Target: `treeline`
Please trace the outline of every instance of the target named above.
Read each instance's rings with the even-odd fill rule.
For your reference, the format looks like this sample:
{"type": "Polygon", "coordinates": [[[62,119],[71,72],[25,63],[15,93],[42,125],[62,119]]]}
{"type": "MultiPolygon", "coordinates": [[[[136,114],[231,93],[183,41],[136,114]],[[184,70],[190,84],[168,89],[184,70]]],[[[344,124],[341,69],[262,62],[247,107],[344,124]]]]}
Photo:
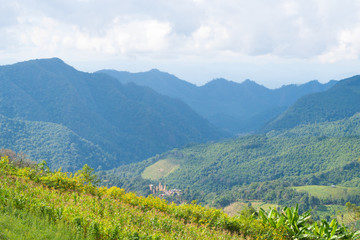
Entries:
{"type": "MultiPolygon", "coordinates": [[[[162,159],[176,159],[180,166],[176,171],[159,180],[163,184],[184,190],[188,188],[195,195],[196,191],[204,195],[213,194],[220,195],[236,187],[247,186],[259,182],[273,182],[274,188],[278,187],[276,180],[286,182],[286,186],[346,184],[350,186],[357,186],[358,173],[360,166],[358,162],[360,147],[360,137],[327,137],[307,136],[299,137],[258,135],[245,137],[226,142],[194,146],[180,150],[173,151],[137,164],[125,166],[102,175],[107,180],[114,184],[132,191],[142,191],[143,186],[150,183],[157,184],[157,182],[141,179],[141,173],[147,167],[162,159]]],[[[201,195],[198,200],[202,199],[201,195]]]]}

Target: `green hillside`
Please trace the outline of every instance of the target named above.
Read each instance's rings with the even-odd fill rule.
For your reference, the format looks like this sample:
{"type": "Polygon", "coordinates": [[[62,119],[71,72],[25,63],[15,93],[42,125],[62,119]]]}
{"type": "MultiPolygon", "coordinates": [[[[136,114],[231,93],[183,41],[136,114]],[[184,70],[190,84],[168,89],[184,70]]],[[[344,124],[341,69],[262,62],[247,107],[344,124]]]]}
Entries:
{"type": "MultiPolygon", "coordinates": [[[[26,61],[12,65],[0,66],[0,114],[8,118],[59,124],[70,130],[83,139],[94,144],[105,152],[100,161],[89,162],[95,169],[101,165],[103,169],[107,169],[131,162],[136,162],[165,151],[193,142],[204,142],[221,138],[227,135],[219,131],[203,118],[198,115],[185,104],[178,100],[161,95],[150,89],[133,84],[123,85],[115,79],[104,74],[92,74],[78,71],[57,58],[26,61]]],[[[30,157],[48,158],[39,152],[30,157]]],[[[72,166],[64,166],[76,169],[79,165],[75,162],[68,163],[72,166]]],[[[79,154],[86,156],[86,151],[79,154]]],[[[37,149],[42,146],[36,145],[37,149]]]]}
{"type": "Polygon", "coordinates": [[[12,149],[17,152],[21,152],[34,159],[46,160],[53,169],[61,168],[66,171],[73,171],[80,168],[85,164],[88,164],[92,166],[102,166],[105,168],[109,167],[108,161],[115,161],[115,158],[107,153],[98,146],[84,139],[69,129],[59,124],[35,121],[27,121],[14,119],[10,119],[4,116],[0,115],[0,144],[1,148],[12,149]]]}
{"type": "MultiPolygon", "coordinates": [[[[150,193],[146,187],[149,183],[156,184],[160,182],[168,186],[181,189],[186,193],[189,200],[197,199],[204,203],[216,206],[225,206],[240,199],[259,200],[268,201],[280,204],[288,204],[303,203],[302,210],[313,204],[322,204],[320,200],[307,198],[306,193],[293,190],[290,186],[317,185],[343,185],[349,187],[359,187],[360,155],[360,123],[359,125],[360,115],[358,114],[350,118],[333,122],[300,126],[290,130],[277,132],[273,131],[266,134],[246,136],[227,141],[190,146],[183,149],[178,149],[159,155],[137,164],[125,166],[109,172],[103,176],[111,184],[117,184],[131,190],[146,194],[150,193]],[[174,168],[165,168],[160,167],[170,160],[174,168]],[[133,184],[130,179],[136,180],[133,184]]],[[[360,195],[350,195],[344,199],[329,199],[329,203],[345,204],[347,200],[360,204],[360,195]]]]}
{"type": "Polygon", "coordinates": [[[355,76],[350,78],[339,81],[335,86],[324,92],[307,95],[299,99],[295,104],[264,127],[263,131],[277,130],[282,129],[289,129],[302,124],[316,123],[330,121],[334,121],[349,117],[360,111],[360,76],[355,76]]]}
{"type": "Polygon", "coordinates": [[[24,168],[15,166],[18,162],[9,162],[6,157],[1,157],[0,164],[0,222],[7,221],[0,229],[0,238],[15,237],[12,239],[30,239],[36,234],[42,239],[52,239],[60,234],[66,239],[71,236],[75,239],[209,239],[258,239],[284,239],[281,235],[283,229],[272,229],[268,226],[260,224],[260,220],[242,217],[229,217],[220,210],[202,207],[195,204],[184,204],[180,205],[170,204],[160,198],[150,197],[139,197],[132,193],[125,193],[123,189],[115,187],[108,188],[102,187],[98,188],[92,184],[93,180],[92,170],[86,166],[74,175],[59,171],[51,172],[43,165],[36,165],[24,168]],[[40,223],[37,227],[33,226],[32,221],[40,223]],[[27,234],[22,230],[35,231],[27,234]],[[45,227],[48,227],[48,233],[44,233],[45,227]],[[22,218],[28,219],[30,222],[24,222],[22,218]],[[29,219],[29,215],[35,218],[29,219]]]}
{"type": "Polygon", "coordinates": [[[313,196],[317,197],[322,199],[331,198],[337,199],[346,198],[350,195],[360,195],[360,189],[356,188],[343,187],[334,185],[330,186],[312,185],[307,185],[309,186],[304,186],[294,187],[295,190],[301,192],[306,192],[313,196]]]}
{"type": "Polygon", "coordinates": [[[160,160],[158,161],[154,164],[146,168],[141,174],[142,178],[147,179],[158,180],[169,175],[169,174],[178,169],[180,165],[178,164],[176,159],[163,159],[165,160],[160,160]]]}
{"type": "Polygon", "coordinates": [[[58,171],[50,171],[44,161],[40,164],[24,167],[16,158],[11,161],[6,156],[0,158],[0,239],[94,239],[98,240],[113,239],[224,239],[283,239],[324,239],[329,236],[336,237],[340,239],[359,239],[360,233],[349,230],[334,220],[329,223],[325,220],[318,223],[311,221],[311,215],[307,212],[300,216],[298,208],[284,208],[281,212],[273,209],[268,213],[260,209],[258,213],[252,210],[244,211],[239,215],[231,217],[220,210],[213,208],[203,207],[194,203],[177,205],[156,197],[140,197],[116,187],[95,187],[96,177],[91,169],[86,165],[74,174],[58,171]]]}

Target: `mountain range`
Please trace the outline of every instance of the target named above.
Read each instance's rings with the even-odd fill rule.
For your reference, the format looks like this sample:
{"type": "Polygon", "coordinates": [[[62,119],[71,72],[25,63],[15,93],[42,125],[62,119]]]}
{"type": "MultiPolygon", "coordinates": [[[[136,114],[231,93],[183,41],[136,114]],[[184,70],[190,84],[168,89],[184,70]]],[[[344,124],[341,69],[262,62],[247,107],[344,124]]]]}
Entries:
{"type": "Polygon", "coordinates": [[[292,106],[280,115],[266,125],[263,129],[263,131],[286,129],[289,129],[301,124],[305,124],[339,120],[351,116],[360,111],[360,76],[358,75],[350,78],[344,79],[338,82],[335,86],[328,90],[323,92],[306,95],[301,98],[292,106]]]}
{"type": "Polygon", "coordinates": [[[123,83],[127,83],[132,82],[142,86],[147,86],[164,95],[179,99],[186,103],[199,114],[216,126],[235,134],[254,132],[262,128],[268,122],[279,115],[301,97],[307,94],[325,91],[335,85],[336,81],[332,80],[325,84],[322,84],[317,81],[313,81],[300,85],[290,84],[277,89],[269,89],[250,80],[246,80],[242,83],[238,83],[224,79],[215,79],[200,87],[180,79],[173,75],[154,69],[147,72],[134,73],[112,70],[102,70],[98,72],[107,74],[116,78],[123,83]]]}
{"type": "MultiPolygon", "coordinates": [[[[204,204],[224,207],[235,201],[260,200],[280,204],[292,205],[298,203],[303,204],[306,199],[306,193],[299,194],[292,188],[297,186],[318,185],[330,186],[335,185],[345,186],[351,189],[360,187],[360,179],[358,173],[360,169],[359,157],[360,145],[360,113],[351,117],[333,122],[316,123],[307,125],[300,125],[292,129],[280,131],[271,131],[266,134],[244,136],[225,141],[212,143],[200,144],[170,151],[153,157],[145,161],[123,166],[101,174],[107,184],[120,186],[128,190],[135,191],[142,194],[152,194],[147,187],[150,183],[156,186],[159,182],[164,185],[184,191],[183,199],[191,200],[196,199],[204,204]]],[[[360,195],[354,196],[347,195],[338,200],[334,199],[327,199],[327,204],[344,204],[349,201],[360,205],[360,195]]],[[[305,209],[311,207],[306,205],[305,209]]]]}
{"type": "Polygon", "coordinates": [[[269,201],[273,203],[290,205],[297,203],[306,204],[304,210],[322,204],[335,204],[342,205],[349,201],[360,205],[360,194],[346,194],[356,190],[360,185],[360,179],[358,173],[360,169],[359,157],[360,145],[360,100],[359,96],[360,76],[356,76],[340,81],[330,89],[320,93],[309,94],[302,97],[287,110],[263,128],[263,132],[231,139],[225,141],[194,145],[170,151],[141,162],[124,166],[101,174],[111,184],[115,184],[143,194],[149,194],[149,190],[143,186],[160,183],[184,190],[188,200],[197,199],[205,204],[223,207],[235,201],[269,201]],[[343,193],[336,197],[329,194],[325,197],[309,200],[311,195],[306,192],[297,192],[295,188],[310,189],[308,185],[323,186],[329,192],[338,185],[343,193]]]}
{"type": "MultiPolygon", "coordinates": [[[[16,125],[20,127],[28,126],[32,122],[54,123],[60,125],[70,131],[73,136],[77,136],[90,145],[83,149],[87,149],[95,147],[101,149],[100,153],[105,152],[103,158],[91,161],[92,167],[96,168],[100,166],[106,169],[118,166],[122,164],[139,161],[167,150],[193,142],[201,142],[218,139],[228,135],[218,130],[197,114],[189,107],[181,101],[161,95],[150,89],[132,84],[122,84],[117,80],[104,74],[80,72],[57,58],[28,61],[0,67],[0,113],[5,121],[11,121],[10,130],[18,120],[27,121],[16,125]]],[[[68,166],[71,171],[78,166],[76,157],[61,155],[58,161],[65,161],[62,157],[74,162],[68,166]]],[[[47,158],[49,152],[34,154],[29,150],[23,148],[23,151],[33,157],[47,158]]],[[[79,154],[85,159],[90,158],[91,151],[79,154]]],[[[36,127],[32,127],[33,131],[37,131],[36,127]]],[[[12,148],[19,149],[20,147],[12,146],[12,148]]],[[[52,149],[50,144],[46,149],[52,149]]],[[[36,148],[41,151],[46,148],[36,148]]],[[[36,133],[23,133],[27,135],[36,133]]],[[[3,134],[0,138],[6,138],[3,134]]]]}
{"type": "Polygon", "coordinates": [[[0,115],[1,147],[24,152],[32,158],[48,160],[52,167],[62,167],[66,170],[74,171],[86,163],[97,169],[111,169],[122,165],[141,161],[155,155],[180,147],[191,144],[217,140],[233,136],[214,126],[215,125],[232,133],[245,133],[261,129],[265,132],[284,129],[307,123],[336,120],[351,116],[358,111],[358,96],[359,76],[337,82],[333,80],[324,85],[314,80],[302,85],[287,85],[277,89],[269,89],[249,80],[237,83],[223,79],[216,79],[200,87],[179,79],[173,75],[156,70],[140,73],[119,72],[111,70],[104,70],[94,73],[80,72],[57,58],[32,60],[11,65],[0,66],[0,115]],[[293,106],[284,111],[292,102],[296,102],[293,106]],[[298,122],[290,122],[294,118],[298,122]]]}
{"type": "Polygon", "coordinates": [[[287,85],[277,89],[269,89],[249,80],[239,83],[218,78],[200,87],[179,79],[173,75],[155,70],[142,73],[134,73],[105,70],[89,73],[79,71],[57,58],[32,60],[0,67],[0,148],[9,148],[29,155],[31,159],[47,161],[52,169],[59,168],[74,172],[86,163],[96,169],[104,184],[117,185],[144,195],[151,194],[149,184],[156,185],[160,183],[183,190],[182,195],[174,201],[190,201],[196,199],[205,204],[218,207],[224,207],[237,201],[242,204],[254,203],[261,201],[285,205],[300,203],[301,211],[312,207],[321,209],[329,205],[342,205],[346,202],[360,204],[360,195],[357,189],[360,185],[359,171],[360,131],[360,75],[338,81],[331,81],[326,84],[313,81],[300,85],[287,85]],[[326,189],[326,195],[319,194],[320,189],[326,189]],[[329,195],[336,192],[337,196],[329,195]]]}

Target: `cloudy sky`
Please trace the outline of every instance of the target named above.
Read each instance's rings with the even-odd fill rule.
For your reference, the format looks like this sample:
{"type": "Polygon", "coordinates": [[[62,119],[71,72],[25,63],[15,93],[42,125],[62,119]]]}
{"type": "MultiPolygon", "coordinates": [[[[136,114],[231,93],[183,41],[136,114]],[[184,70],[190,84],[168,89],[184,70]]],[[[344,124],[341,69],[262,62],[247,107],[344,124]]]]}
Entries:
{"type": "Polygon", "coordinates": [[[154,68],[169,72],[185,80],[201,85],[215,78],[222,77],[239,82],[249,78],[270,88],[278,87],[284,84],[305,82],[316,79],[324,83],[331,79],[339,79],[360,73],[360,1],[356,0],[213,0],[24,0],[0,0],[0,64],[3,65],[36,58],[58,57],[79,70],[91,72],[105,68],[110,68],[134,72],[145,71],[154,68]]]}

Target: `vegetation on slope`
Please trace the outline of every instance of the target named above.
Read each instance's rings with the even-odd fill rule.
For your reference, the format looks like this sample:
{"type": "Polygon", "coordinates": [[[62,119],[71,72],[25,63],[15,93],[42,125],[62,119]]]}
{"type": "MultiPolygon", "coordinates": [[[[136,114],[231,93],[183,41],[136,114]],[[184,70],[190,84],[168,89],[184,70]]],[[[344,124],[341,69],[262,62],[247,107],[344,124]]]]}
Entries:
{"type": "MultiPolygon", "coordinates": [[[[138,86],[134,84],[123,85],[115,79],[104,74],[92,74],[78,71],[59,59],[47,59],[33,60],[5,66],[0,66],[0,114],[8,118],[39,122],[55,123],[63,126],[70,130],[83,139],[96,145],[105,152],[103,161],[97,161],[88,162],[95,168],[100,167],[107,169],[131,162],[136,162],[170,149],[184,145],[190,142],[205,142],[223,137],[227,135],[219,131],[182,102],[159,94],[148,88],[138,86]]],[[[44,156],[39,145],[35,145],[40,150],[29,157],[48,160],[49,164],[54,162],[44,156]]],[[[79,166],[75,160],[63,155],[72,166],[66,166],[70,171],[79,166]]],[[[83,156],[87,156],[86,149],[78,153],[83,156]]],[[[16,143],[17,148],[21,147],[16,143]]]]}
{"type": "Polygon", "coordinates": [[[108,180],[110,184],[117,184],[125,188],[145,195],[151,193],[148,188],[149,183],[156,185],[160,182],[172,188],[177,188],[183,190],[182,200],[189,200],[196,199],[201,202],[213,206],[224,207],[233,202],[247,200],[251,201],[258,200],[284,205],[293,205],[299,202],[301,211],[321,205],[328,204],[344,204],[349,201],[360,205],[360,194],[348,194],[341,198],[334,196],[322,199],[304,192],[295,191],[293,187],[308,185],[341,185],[345,187],[360,187],[359,173],[360,169],[359,157],[360,147],[359,125],[360,115],[358,114],[348,119],[335,122],[305,125],[287,131],[271,132],[266,134],[247,136],[222,142],[190,146],[181,150],[177,149],[157,156],[137,164],[125,166],[109,172],[101,177],[108,180]],[[165,161],[170,158],[179,167],[165,175],[156,175],[159,164],[165,161]],[[152,175],[143,174],[151,171],[152,175]]]}
{"type": "MultiPolygon", "coordinates": [[[[67,236],[73,236],[77,239],[147,239],[238,239],[244,237],[250,239],[357,239],[360,234],[348,230],[333,220],[330,224],[324,220],[319,224],[311,221],[311,216],[308,212],[300,216],[297,208],[285,208],[281,211],[272,210],[268,213],[262,210],[258,213],[251,210],[235,217],[230,217],[218,209],[202,207],[193,203],[179,205],[169,204],[164,200],[152,196],[146,197],[139,197],[132,193],[127,193],[122,189],[115,187],[108,188],[104,187],[99,188],[93,185],[96,180],[93,170],[86,165],[80,170],[74,174],[57,171],[50,171],[45,162],[27,167],[21,167],[19,162],[9,161],[8,157],[0,157],[0,219],[15,219],[16,224],[21,222],[21,217],[30,214],[35,216],[35,221],[48,222],[50,230],[49,237],[53,237],[52,233],[56,234],[60,228],[60,235],[65,228],[69,229],[67,236]]],[[[9,236],[18,236],[16,228],[27,229],[31,228],[36,234],[41,233],[42,229],[32,227],[32,224],[24,224],[16,227],[11,225],[0,228],[0,235],[3,239],[9,236]]],[[[43,233],[44,239],[48,239],[43,233]]]]}
{"type": "Polygon", "coordinates": [[[0,213],[0,240],[14,240],[12,239],[20,240],[72,240],[76,239],[79,240],[86,239],[85,237],[75,233],[71,231],[71,228],[69,226],[62,222],[55,223],[51,222],[47,219],[35,214],[30,213],[9,207],[1,209],[3,210],[0,213]]]}
{"type": "Polygon", "coordinates": [[[339,81],[335,86],[324,92],[307,95],[299,99],[295,104],[264,127],[263,131],[286,129],[292,128],[301,124],[319,123],[321,122],[334,121],[353,116],[355,113],[360,112],[360,76],[355,76],[350,78],[339,81]]]}
{"type": "Polygon", "coordinates": [[[66,171],[74,171],[81,168],[85,163],[91,166],[103,166],[105,169],[112,165],[108,161],[115,161],[115,157],[110,155],[98,146],[88,141],[69,129],[59,124],[35,121],[28,121],[16,119],[10,119],[0,114],[0,146],[3,148],[10,148],[17,152],[21,152],[34,159],[39,159],[46,160],[53,169],[61,168],[66,171]]]}
{"type": "Polygon", "coordinates": [[[236,217],[229,217],[220,210],[202,207],[195,204],[185,204],[178,206],[174,204],[169,204],[164,200],[150,196],[146,198],[137,196],[133,193],[125,193],[124,190],[116,187],[108,188],[103,187],[99,188],[93,185],[94,180],[91,169],[86,165],[74,175],[59,171],[51,172],[43,163],[30,167],[19,168],[9,161],[7,157],[1,157],[0,166],[0,212],[18,211],[32,214],[42,217],[52,223],[66,223],[73,233],[87,236],[93,239],[195,239],[203,238],[208,239],[237,239],[241,236],[258,237],[262,239],[272,238],[277,239],[276,235],[281,231],[271,230],[256,220],[250,221],[246,218],[236,217]]]}
{"type": "Polygon", "coordinates": [[[336,82],[332,81],[326,84],[322,84],[316,81],[312,81],[301,85],[287,85],[277,89],[269,89],[254,82],[249,80],[239,83],[234,82],[223,79],[215,79],[204,85],[199,87],[180,79],[173,75],[154,69],[150,71],[137,73],[121,72],[113,70],[102,70],[98,72],[105,73],[116,78],[123,83],[133,82],[141,86],[147,86],[164,95],[179,99],[187,104],[198,113],[210,121],[214,125],[232,132],[236,134],[241,133],[252,132],[259,129],[266,123],[274,118],[301,97],[307,94],[317,92],[321,92],[326,90],[333,86],[336,82]]]}

